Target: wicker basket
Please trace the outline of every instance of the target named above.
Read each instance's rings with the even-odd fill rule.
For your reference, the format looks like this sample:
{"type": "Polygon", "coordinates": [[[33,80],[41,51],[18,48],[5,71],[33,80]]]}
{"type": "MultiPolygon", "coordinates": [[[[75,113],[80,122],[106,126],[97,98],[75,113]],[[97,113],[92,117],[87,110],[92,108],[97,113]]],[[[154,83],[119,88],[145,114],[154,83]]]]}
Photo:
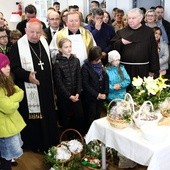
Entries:
{"type": "Polygon", "coordinates": [[[108,106],[109,110],[107,115],[107,119],[112,127],[119,128],[124,128],[128,126],[131,122],[131,116],[134,111],[134,105],[133,100],[130,94],[128,93],[126,94],[124,99],[114,99],[110,102],[108,106]],[[125,119],[125,115],[129,117],[129,120],[125,119]]]}
{"type": "Polygon", "coordinates": [[[60,144],[58,146],[57,144],[57,149],[64,146],[65,147],[66,147],[68,151],[71,155],[69,159],[66,160],[58,159],[62,164],[63,162],[63,164],[68,162],[72,160],[74,157],[74,156],[71,152],[67,146],[68,145],[60,144]]]}
{"type": "Polygon", "coordinates": [[[134,112],[133,119],[137,127],[140,128],[144,125],[150,125],[148,126],[157,125],[159,121],[162,117],[160,113],[159,114],[155,112],[154,111],[153,113],[154,109],[153,105],[151,101],[145,101],[138,111],[135,114],[134,112]]]}
{"type": "Polygon", "coordinates": [[[60,161],[61,166],[61,170],[64,170],[64,168],[68,163],[74,159],[74,156],[66,145],[60,144],[58,146],[57,144],[57,149],[63,146],[67,148],[68,152],[70,152],[71,155],[69,159],[58,159],[59,163],[60,161]]]}
{"type": "Polygon", "coordinates": [[[170,118],[170,98],[168,98],[170,97],[166,98],[164,102],[162,102],[162,104],[160,106],[160,110],[162,115],[166,118],[170,118]]]}
{"type": "MultiPolygon", "coordinates": [[[[63,131],[60,137],[60,143],[63,144],[67,145],[69,149],[69,147],[68,145],[70,138],[78,140],[83,146],[83,148],[85,144],[84,139],[80,133],[76,130],[71,128],[68,128],[70,129],[65,129],[67,130],[63,131]],[[68,139],[69,137],[69,141],[68,139]]],[[[82,150],[79,152],[73,152],[71,153],[75,156],[73,157],[79,157],[80,159],[83,155],[82,156],[83,149],[82,147],[82,150]]]]}
{"type": "Polygon", "coordinates": [[[112,127],[119,128],[125,128],[129,126],[129,123],[125,120],[117,120],[112,118],[108,116],[107,115],[107,119],[112,127]]]}
{"type": "Polygon", "coordinates": [[[170,118],[170,109],[163,108],[162,110],[161,108],[161,113],[164,117],[169,118],[170,118]]]}

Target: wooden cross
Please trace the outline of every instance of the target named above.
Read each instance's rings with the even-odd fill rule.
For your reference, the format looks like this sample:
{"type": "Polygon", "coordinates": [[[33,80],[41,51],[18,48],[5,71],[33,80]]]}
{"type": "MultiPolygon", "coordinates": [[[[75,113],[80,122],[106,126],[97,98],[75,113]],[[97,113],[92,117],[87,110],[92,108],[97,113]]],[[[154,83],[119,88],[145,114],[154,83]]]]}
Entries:
{"type": "Polygon", "coordinates": [[[40,59],[38,65],[39,65],[41,66],[41,70],[44,70],[43,64],[44,66],[44,64],[40,59]]]}

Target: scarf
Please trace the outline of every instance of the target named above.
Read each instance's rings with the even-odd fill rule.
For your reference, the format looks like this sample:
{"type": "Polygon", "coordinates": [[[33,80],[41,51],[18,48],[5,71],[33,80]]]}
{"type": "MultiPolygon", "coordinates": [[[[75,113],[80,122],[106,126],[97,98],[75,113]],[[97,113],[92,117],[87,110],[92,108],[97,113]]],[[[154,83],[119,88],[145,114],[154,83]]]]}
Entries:
{"type": "Polygon", "coordinates": [[[100,63],[98,64],[91,64],[91,65],[93,69],[98,75],[100,78],[100,80],[102,80],[103,76],[102,72],[103,73],[102,65],[100,63]]]}

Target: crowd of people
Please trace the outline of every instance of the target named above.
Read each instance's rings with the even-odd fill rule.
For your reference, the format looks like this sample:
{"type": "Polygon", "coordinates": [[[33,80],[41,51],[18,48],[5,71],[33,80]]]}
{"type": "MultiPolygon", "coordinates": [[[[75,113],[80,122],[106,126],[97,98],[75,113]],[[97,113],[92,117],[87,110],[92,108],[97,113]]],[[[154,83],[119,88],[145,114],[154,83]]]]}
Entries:
{"type": "Polygon", "coordinates": [[[144,12],[143,8],[134,8],[125,13],[122,9],[114,8],[111,16],[108,12],[101,9],[98,1],[91,1],[90,13],[84,18],[77,5],[70,6],[62,11],[60,11],[60,3],[56,2],[47,10],[47,26],[36,17],[37,11],[35,7],[31,4],[25,7],[25,19],[18,23],[15,30],[10,30],[2,12],[0,12],[0,115],[0,169],[5,170],[11,170],[11,160],[16,159],[22,155],[22,148],[34,151],[47,151],[49,147],[56,145],[59,141],[59,136],[62,131],[68,128],[75,128],[84,136],[94,120],[99,118],[102,111],[104,102],[109,102],[116,98],[124,98],[125,93],[131,88],[131,80],[135,77],[140,76],[141,78],[149,76],[157,77],[160,74],[168,77],[169,61],[170,23],[163,18],[165,9],[161,6],[153,7],[144,12]]]}

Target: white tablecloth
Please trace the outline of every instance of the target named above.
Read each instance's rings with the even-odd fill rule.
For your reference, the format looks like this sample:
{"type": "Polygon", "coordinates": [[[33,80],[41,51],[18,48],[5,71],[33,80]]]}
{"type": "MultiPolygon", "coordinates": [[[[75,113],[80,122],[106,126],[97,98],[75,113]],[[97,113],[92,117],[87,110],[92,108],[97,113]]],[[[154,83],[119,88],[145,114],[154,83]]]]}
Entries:
{"type": "MultiPolygon", "coordinates": [[[[88,143],[95,139],[97,139],[104,143],[107,147],[110,147],[116,149],[117,151],[125,156],[130,159],[142,165],[148,166],[148,170],[170,170],[170,138],[165,138],[165,140],[153,141],[152,142],[147,140],[143,137],[143,134],[140,129],[139,129],[134,126],[130,126],[126,128],[122,129],[113,128],[109,123],[105,117],[94,121],[91,126],[85,138],[87,144],[88,143]]],[[[167,135],[169,135],[170,137],[170,131],[167,131],[167,135]]]]}

